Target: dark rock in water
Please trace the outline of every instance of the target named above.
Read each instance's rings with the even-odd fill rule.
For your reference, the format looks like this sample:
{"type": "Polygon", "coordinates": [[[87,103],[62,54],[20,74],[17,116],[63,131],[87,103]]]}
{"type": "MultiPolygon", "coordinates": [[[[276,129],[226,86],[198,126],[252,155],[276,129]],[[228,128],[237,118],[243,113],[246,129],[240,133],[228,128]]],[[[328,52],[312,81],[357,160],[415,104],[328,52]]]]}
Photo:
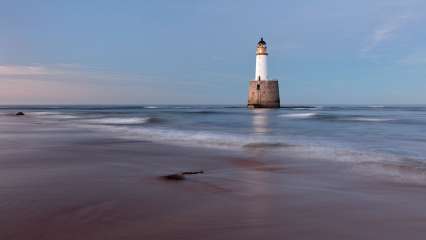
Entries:
{"type": "Polygon", "coordinates": [[[171,180],[178,181],[184,180],[186,179],[185,176],[186,175],[203,174],[205,172],[203,171],[198,171],[194,172],[185,172],[174,174],[167,175],[163,176],[163,179],[167,180],[171,180]]]}
{"type": "Polygon", "coordinates": [[[18,112],[14,115],[19,116],[21,116],[26,115],[22,112],[18,112]]]}

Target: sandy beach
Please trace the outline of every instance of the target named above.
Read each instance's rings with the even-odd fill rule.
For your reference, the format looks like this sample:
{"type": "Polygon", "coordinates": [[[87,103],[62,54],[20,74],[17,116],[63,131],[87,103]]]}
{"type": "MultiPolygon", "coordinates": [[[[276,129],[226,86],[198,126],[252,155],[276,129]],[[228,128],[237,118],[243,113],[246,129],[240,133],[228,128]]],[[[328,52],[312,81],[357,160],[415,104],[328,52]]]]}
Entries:
{"type": "Polygon", "coordinates": [[[426,235],[426,193],[423,185],[399,183],[357,174],[355,163],[348,163],[296,158],[279,154],[267,153],[262,147],[242,151],[218,150],[167,145],[144,141],[118,139],[103,133],[86,131],[61,124],[44,124],[31,118],[8,116],[2,116],[0,127],[0,239],[201,239],[424,239],[426,235]],[[204,174],[187,176],[185,181],[166,181],[162,176],[174,173],[203,170],[204,174]]]}
{"type": "Polygon", "coordinates": [[[426,240],[426,30],[426,0],[288,1],[277,0],[265,1],[171,1],[92,1],[82,0],[62,1],[48,0],[40,1],[0,0],[0,240],[399,240],[426,240]]]}

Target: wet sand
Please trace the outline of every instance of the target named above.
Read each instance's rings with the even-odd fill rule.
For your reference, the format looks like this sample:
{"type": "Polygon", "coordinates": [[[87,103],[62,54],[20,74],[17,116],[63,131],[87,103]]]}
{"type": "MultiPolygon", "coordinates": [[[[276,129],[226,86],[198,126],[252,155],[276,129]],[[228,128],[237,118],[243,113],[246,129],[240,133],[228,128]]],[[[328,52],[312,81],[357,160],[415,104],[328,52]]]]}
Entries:
{"type": "Polygon", "coordinates": [[[426,239],[426,187],[419,184],[398,183],[357,173],[355,163],[347,163],[297,158],[280,154],[267,154],[268,148],[245,149],[241,152],[165,145],[143,141],[134,141],[119,139],[107,135],[55,124],[45,124],[29,119],[2,116],[0,126],[0,239],[226,239],[426,239]],[[186,171],[204,170],[204,174],[187,176],[185,181],[166,181],[161,176],[186,171]]]}

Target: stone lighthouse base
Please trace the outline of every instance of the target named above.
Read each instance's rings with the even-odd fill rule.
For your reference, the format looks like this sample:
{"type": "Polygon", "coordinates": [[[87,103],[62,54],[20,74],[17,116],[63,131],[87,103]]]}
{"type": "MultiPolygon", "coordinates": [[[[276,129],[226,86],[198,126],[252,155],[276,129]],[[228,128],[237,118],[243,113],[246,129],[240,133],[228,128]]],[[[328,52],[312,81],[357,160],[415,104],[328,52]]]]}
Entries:
{"type": "Polygon", "coordinates": [[[248,99],[248,108],[279,108],[280,106],[279,87],[278,80],[252,80],[249,82],[248,99]]]}

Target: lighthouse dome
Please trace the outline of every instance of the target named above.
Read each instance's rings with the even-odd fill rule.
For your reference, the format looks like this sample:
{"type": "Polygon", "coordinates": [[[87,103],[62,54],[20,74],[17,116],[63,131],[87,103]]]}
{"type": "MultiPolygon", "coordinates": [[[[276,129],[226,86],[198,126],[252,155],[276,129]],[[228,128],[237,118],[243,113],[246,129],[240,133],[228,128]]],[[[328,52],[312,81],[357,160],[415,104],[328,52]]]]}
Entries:
{"type": "Polygon", "coordinates": [[[263,36],[258,43],[258,46],[262,45],[266,45],[266,43],[263,38],[263,36]]]}
{"type": "Polygon", "coordinates": [[[256,51],[257,56],[258,55],[268,55],[267,50],[266,43],[263,39],[263,36],[257,44],[256,51]]]}

